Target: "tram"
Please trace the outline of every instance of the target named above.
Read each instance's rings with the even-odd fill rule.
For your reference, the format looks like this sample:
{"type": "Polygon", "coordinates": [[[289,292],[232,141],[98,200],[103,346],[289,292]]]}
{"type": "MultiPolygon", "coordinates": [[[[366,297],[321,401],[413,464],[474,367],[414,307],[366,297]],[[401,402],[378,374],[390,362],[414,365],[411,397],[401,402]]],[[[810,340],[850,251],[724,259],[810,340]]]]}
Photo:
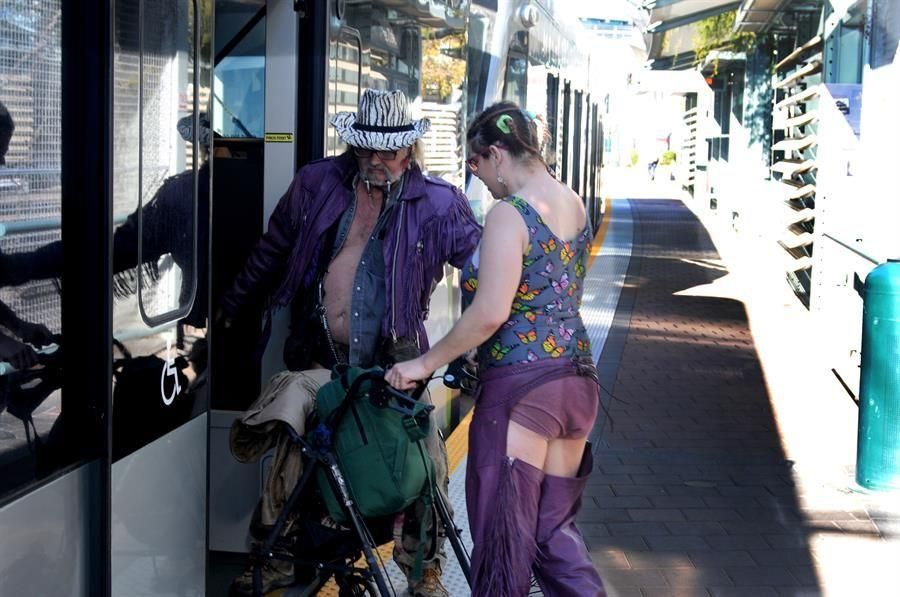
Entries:
{"type": "MultiPolygon", "coordinates": [[[[597,226],[600,218],[599,184],[602,131],[598,106],[602,92],[589,78],[591,57],[551,2],[515,0],[254,0],[109,0],[102,2],[6,0],[0,4],[0,343],[5,361],[0,384],[0,595],[208,595],[208,570],[226,555],[246,552],[248,523],[268,465],[237,465],[227,448],[230,424],[257,396],[261,383],[284,366],[280,352],[290,323],[288,313],[277,313],[265,351],[260,350],[262,306],[226,331],[214,321],[216,308],[299,166],[344,151],[327,122],[336,112],[355,110],[363,88],[402,89],[435,126],[427,139],[426,171],[465,188],[477,213],[483,213],[486,194],[464,168],[464,131],[469,116],[504,97],[546,116],[550,133],[546,159],[558,176],[582,195],[597,226]]],[[[432,296],[428,332],[435,339],[448,331],[459,311],[457,280],[451,270],[432,296]]],[[[464,413],[466,401],[435,385],[432,391],[440,421],[449,432],[464,413]]]]}

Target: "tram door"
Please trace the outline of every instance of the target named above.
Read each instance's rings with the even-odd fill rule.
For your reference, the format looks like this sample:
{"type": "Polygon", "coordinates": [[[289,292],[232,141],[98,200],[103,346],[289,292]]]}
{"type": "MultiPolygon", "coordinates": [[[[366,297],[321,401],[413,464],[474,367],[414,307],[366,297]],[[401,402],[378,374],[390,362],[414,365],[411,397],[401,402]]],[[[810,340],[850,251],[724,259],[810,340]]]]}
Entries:
{"type": "Polygon", "coordinates": [[[109,492],[111,589],[113,595],[200,595],[204,594],[206,549],[208,387],[207,383],[209,299],[208,281],[210,190],[208,150],[212,135],[207,114],[211,90],[211,3],[197,0],[115,0],[112,29],[112,176],[113,262],[112,315],[113,368],[109,492]]]}

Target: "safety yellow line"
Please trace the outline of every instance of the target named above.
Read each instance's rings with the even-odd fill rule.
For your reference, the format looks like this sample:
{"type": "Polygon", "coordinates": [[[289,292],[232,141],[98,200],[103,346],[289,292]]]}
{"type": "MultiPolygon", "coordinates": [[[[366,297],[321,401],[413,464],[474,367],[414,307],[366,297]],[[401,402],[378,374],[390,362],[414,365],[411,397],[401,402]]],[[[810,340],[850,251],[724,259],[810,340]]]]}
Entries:
{"type": "Polygon", "coordinates": [[[611,220],[612,214],[611,199],[606,197],[605,202],[604,216],[600,227],[593,241],[590,255],[586,266],[586,270],[589,270],[592,265],[594,260],[599,254],[611,220]]]}
{"type": "Polygon", "coordinates": [[[453,473],[467,453],[468,435],[469,426],[471,422],[472,412],[470,411],[460,422],[446,441],[448,460],[449,474],[453,473]]]}

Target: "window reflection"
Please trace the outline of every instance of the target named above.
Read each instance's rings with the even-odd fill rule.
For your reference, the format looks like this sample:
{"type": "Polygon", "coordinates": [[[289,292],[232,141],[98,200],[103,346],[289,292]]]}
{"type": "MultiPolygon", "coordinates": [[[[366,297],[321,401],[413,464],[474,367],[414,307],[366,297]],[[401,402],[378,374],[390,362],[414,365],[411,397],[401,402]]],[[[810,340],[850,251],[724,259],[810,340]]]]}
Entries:
{"type": "MultiPolygon", "coordinates": [[[[342,111],[356,111],[361,90],[362,58],[360,33],[355,29],[346,27],[341,30],[336,41],[331,44],[329,66],[329,89],[328,118],[342,111]]],[[[326,131],[326,154],[335,156],[343,150],[343,146],[334,127],[327,126],[326,131]]]]}
{"type": "Polygon", "coordinates": [[[522,54],[514,53],[511,51],[508,57],[506,75],[503,94],[504,99],[515,102],[520,105],[526,105],[527,73],[527,57],[522,54]]]}
{"type": "Polygon", "coordinates": [[[115,460],[137,450],[205,410],[206,337],[208,297],[209,148],[213,134],[208,112],[212,64],[196,61],[198,56],[210,57],[210,14],[206,11],[195,20],[193,1],[165,0],[144,4],[141,11],[134,10],[139,0],[118,0],[114,56],[115,93],[114,134],[114,217],[113,258],[114,272],[113,333],[116,346],[113,385],[113,456],[115,460]],[[140,81],[140,85],[125,85],[126,81],[140,81]],[[127,40],[140,39],[139,47],[127,40]]]}
{"type": "MultiPolygon", "coordinates": [[[[465,25],[466,3],[455,0],[432,2],[423,7],[416,3],[399,3],[394,1],[348,0],[341,28],[330,43],[329,116],[342,111],[356,111],[360,88],[400,90],[407,94],[415,111],[432,120],[432,129],[425,137],[425,173],[444,178],[459,187],[465,183],[463,142],[467,106],[465,97],[466,63],[468,44],[465,25]]],[[[334,155],[344,150],[332,127],[327,127],[326,149],[328,154],[334,155]]]]}
{"type": "Polygon", "coordinates": [[[60,16],[60,0],[50,0],[38,3],[17,4],[15,10],[0,11],[0,131],[0,304],[0,497],[58,468],[67,461],[59,446],[62,382],[59,363],[60,301],[61,285],[59,279],[30,282],[16,263],[16,257],[51,242],[60,242],[61,79],[60,16]],[[38,372],[27,369],[41,360],[49,365],[38,372]]]}

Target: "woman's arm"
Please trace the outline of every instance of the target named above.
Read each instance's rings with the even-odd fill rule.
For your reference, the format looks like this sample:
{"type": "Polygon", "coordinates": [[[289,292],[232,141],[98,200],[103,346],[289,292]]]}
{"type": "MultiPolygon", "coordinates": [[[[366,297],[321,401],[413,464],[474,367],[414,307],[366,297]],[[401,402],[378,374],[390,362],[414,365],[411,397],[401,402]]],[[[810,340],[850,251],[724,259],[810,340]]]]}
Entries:
{"type": "Polygon", "coordinates": [[[508,319],[522,273],[522,259],[528,240],[528,234],[524,221],[515,208],[504,203],[498,203],[487,215],[481,243],[479,259],[478,288],[473,301],[447,335],[423,355],[415,359],[394,365],[386,374],[387,382],[399,389],[411,389],[417,381],[427,378],[436,370],[460,355],[483,343],[508,319]]]}

